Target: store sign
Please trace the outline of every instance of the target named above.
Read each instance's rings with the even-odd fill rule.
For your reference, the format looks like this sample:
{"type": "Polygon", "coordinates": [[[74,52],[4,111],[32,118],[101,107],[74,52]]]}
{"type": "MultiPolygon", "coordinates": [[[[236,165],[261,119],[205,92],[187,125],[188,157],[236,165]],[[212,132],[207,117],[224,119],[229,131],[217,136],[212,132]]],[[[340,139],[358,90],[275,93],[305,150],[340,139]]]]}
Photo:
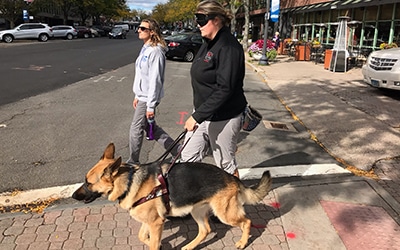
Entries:
{"type": "Polygon", "coordinates": [[[277,22],[279,20],[280,8],[280,0],[271,0],[270,17],[272,22],[277,22]]]}
{"type": "Polygon", "coordinates": [[[28,21],[29,19],[28,11],[27,10],[23,10],[23,19],[24,21],[28,21]]]}

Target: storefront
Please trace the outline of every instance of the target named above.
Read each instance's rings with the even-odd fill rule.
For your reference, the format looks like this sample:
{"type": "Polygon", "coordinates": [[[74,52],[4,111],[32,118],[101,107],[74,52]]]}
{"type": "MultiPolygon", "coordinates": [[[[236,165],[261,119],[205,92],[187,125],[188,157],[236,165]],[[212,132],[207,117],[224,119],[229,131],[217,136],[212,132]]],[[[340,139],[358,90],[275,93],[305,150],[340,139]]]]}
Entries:
{"type": "Polygon", "coordinates": [[[308,42],[317,41],[322,44],[329,46],[334,44],[339,17],[344,16],[349,17],[348,28],[348,45],[350,49],[366,49],[373,50],[381,48],[384,46],[393,46],[400,45],[400,2],[393,0],[368,0],[364,1],[360,0],[348,0],[344,1],[332,1],[291,8],[281,9],[281,28],[284,32],[280,33],[285,37],[300,41],[308,42]]]}

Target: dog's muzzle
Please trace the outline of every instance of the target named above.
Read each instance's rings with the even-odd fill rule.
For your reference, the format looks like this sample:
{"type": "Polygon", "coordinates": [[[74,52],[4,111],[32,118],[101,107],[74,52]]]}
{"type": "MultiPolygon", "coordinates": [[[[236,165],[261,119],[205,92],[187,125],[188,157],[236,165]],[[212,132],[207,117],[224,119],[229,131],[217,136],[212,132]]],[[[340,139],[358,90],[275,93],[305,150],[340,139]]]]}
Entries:
{"type": "Polygon", "coordinates": [[[90,190],[89,189],[87,183],[84,183],[82,186],[73,193],[72,198],[73,198],[79,201],[84,201],[85,203],[89,203],[95,200],[101,196],[102,194],[98,192],[94,192],[90,190]]]}

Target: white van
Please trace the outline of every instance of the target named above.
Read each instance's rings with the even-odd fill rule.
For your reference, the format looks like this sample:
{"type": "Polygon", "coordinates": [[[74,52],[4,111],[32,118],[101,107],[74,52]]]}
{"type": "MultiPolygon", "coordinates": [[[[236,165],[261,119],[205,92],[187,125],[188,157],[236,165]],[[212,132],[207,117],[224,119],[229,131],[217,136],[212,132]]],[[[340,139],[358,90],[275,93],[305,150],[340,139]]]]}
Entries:
{"type": "Polygon", "coordinates": [[[121,27],[127,32],[129,32],[129,25],[126,23],[117,23],[113,26],[116,27],[121,27]]]}

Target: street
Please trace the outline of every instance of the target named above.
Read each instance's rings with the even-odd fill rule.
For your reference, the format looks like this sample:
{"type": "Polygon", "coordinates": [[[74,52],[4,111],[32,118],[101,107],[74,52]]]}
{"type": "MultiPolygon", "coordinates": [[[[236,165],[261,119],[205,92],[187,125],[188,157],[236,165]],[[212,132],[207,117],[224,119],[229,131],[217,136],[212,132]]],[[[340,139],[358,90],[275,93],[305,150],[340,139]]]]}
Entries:
{"type": "MultiPolygon", "coordinates": [[[[362,83],[357,69],[341,74],[332,73],[310,62],[295,62],[282,59],[265,68],[246,66],[245,93],[249,103],[263,114],[263,123],[250,133],[242,132],[238,146],[237,157],[241,179],[248,184],[247,178],[258,179],[257,172],[269,169],[273,178],[273,188],[260,204],[245,207],[248,215],[256,227],[252,227],[248,249],[359,249],[359,245],[367,249],[399,249],[398,239],[400,206],[398,197],[400,170],[395,158],[378,162],[383,175],[381,180],[355,176],[344,169],[353,155],[360,163],[365,159],[373,161],[377,153],[382,157],[394,156],[398,152],[399,132],[385,123],[358,109],[342,93],[357,97],[368,93],[370,103],[385,110],[385,102],[398,107],[397,99],[362,83]],[[332,156],[345,158],[343,166],[332,156]],[[383,189],[379,184],[383,182],[388,185],[383,189]],[[360,150],[370,150],[359,155],[360,150]]],[[[0,119],[6,126],[1,128],[2,135],[6,131],[0,157],[8,159],[1,167],[6,185],[29,191],[1,197],[4,206],[26,194],[33,201],[47,193],[49,188],[36,190],[36,194],[27,189],[82,182],[85,174],[99,158],[105,147],[111,140],[116,144],[117,155],[127,158],[127,130],[131,117],[131,81],[125,80],[133,76],[131,64],[114,71],[81,81],[63,88],[2,107],[0,119]],[[43,158],[35,164],[29,164],[31,157],[35,160],[43,158]]],[[[68,198],[76,185],[69,185],[70,189],[58,189],[51,197],[62,196],[66,198],[53,203],[39,214],[6,213],[2,215],[0,246],[6,249],[37,247],[41,249],[119,248],[124,249],[144,249],[137,236],[140,225],[115,203],[99,200],[87,205],[68,198]]],[[[188,73],[191,64],[176,61],[167,61],[166,94],[160,106],[157,121],[174,137],[182,131],[182,123],[191,109],[191,91],[188,73]]],[[[197,231],[191,218],[171,218],[166,221],[162,237],[163,249],[176,249],[186,244],[197,231]]],[[[210,221],[213,233],[200,247],[211,249],[233,248],[239,231],[234,228],[210,221]]],[[[141,161],[152,161],[162,153],[161,146],[145,141],[141,161]]]]}
{"type": "Polygon", "coordinates": [[[8,44],[0,42],[0,54],[1,56],[0,67],[1,82],[0,87],[0,105],[11,103],[32,96],[63,87],[68,85],[118,68],[124,66],[133,62],[140,50],[142,43],[137,37],[137,34],[132,31],[128,33],[127,39],[109,39],[106,37],[67,40],[61,39],[53,39],[46,42],[40,42],[33,40],[16,41],[12,43],[8,44]]]}
{"type": "MultiPolygon", "coordinates": [[[[128,148],[128,132],[132,114],[132,83],[134,75],[134,64],[128,65],[113,69],[109,65],[109,70],[103,74],[86,75],[85,79],[55,90],[0,106],[0,133],[2,142],[0,152],[0,174],[2,178],[0,185],[0,192],[16,190],[26,190],[72,184],[82,182],[84,174],[99,157],[105,146],[110,142],[115,142],[118,154],[127,160],[128,148]]],[[[255,72],[247,69],[245,89],[248,102],[262,113],[265,121],[252,133],[242,133],[239,143],[238,162],[242,168],[302,165],[307,164],[333,164],[338,163],[333,157],[312,140],[306,128],[292,117],[276,96],[255,72]],[[243,152],[251,147],[261,149],[261,154],[249,155],[243,152]]],[[[157,121],[172,137],[176,137],[183,129],[183,124],[192,108],[191,90],[189,73],[190,63],[167,60],[165,89],[166,95],[157,111],[157,121]]],[[[348,88],[340,88],[335,84],[318,84],[332,95],[344,100],[345,106],[358,109],[389,124],[394,128],[398,128],[399,114],[393,111],[399,106],[397,93],[379,91],[362,84],[360,79],[350,93],[348,88]],[[386,105],[380,105],[383,101],[386,105]]],[[[141,162],[147,162],[156,159],[163,152],[160,146],[145,141],[141,156],[141,162]]],[[[104,44],[100,39],[91,44],[91,51],[104,51],[104,44]]],[[[273,79],[269,84],[274,87],[278,83],[277,93],[284,90],[279,90],[279,76],[273,76],[274,72],[267,72],[273,79]]],[[[294,107],[302,101],[293,96],[288,102],[294,107]]],[[[62,46],[72,41],[56,41],[55,45],[62,46]]],[[[69,59],[61,61],[69,66],[69,59]]],[[[65,53],[66,57],[76,55],[71,53],[65,53]]],[[[24,45],[19,45],[26,50],[30,50],[24,45]]],[[[100,57],[111,57],[112,53],[100,57]]],[[[74,65],[76,69],[85,65],[74,65]]],[[[59,82],[63,78],[56,74],[59,82]]],[[[285,96],[291,92],[286,89],[285,96]]],[[[96,57],[90,60],[101,60],[96,57]]],[[[10,60],[17,57],[9,56],[10,60]]],[[[11,62],[15,66],[18,62],[11,62]]],[[[97,56],[102,53],[93,53],[97,56]]]]}

